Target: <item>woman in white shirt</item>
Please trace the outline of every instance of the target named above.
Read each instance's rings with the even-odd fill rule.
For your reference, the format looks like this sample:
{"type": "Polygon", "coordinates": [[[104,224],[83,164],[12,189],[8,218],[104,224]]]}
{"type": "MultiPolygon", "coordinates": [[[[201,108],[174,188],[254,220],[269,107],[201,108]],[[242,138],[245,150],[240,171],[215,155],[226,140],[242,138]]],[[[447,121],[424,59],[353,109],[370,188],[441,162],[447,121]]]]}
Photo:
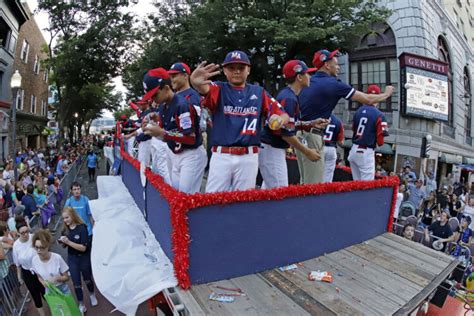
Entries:
{"type": "Polygon", "coordinates": [[[40,316],[44,316],[45,312],[43,308],[42,298],[45,293],[45,289],[41,283],[40,283],[36,274],[32,273],[32,259],[37,255],[32,246],[32,236],[29,232],[28,226],[25,221],[18,221],[16,227],[20,237],[15,242],[13,246],[13,261],[17,268],[18,279],[22,282],[23,281],[28,289],[34,301],[35,306],[37,309],[40,316]]]}
{"type": "Polygon", "coordinates": [[[35,249],[37,254],[32,261],[32,269],[38,276],[39,281],[43,284],[47,292],[48,290],[46,282],[53,284],[66,295],[71,293],[67,283],[69,280],[69,268],[63,258],[58,254],[50,252],[50,247],[54,238],[48,230],[41,229],[33,234],[32,241],[33,246],[35,249]]]}

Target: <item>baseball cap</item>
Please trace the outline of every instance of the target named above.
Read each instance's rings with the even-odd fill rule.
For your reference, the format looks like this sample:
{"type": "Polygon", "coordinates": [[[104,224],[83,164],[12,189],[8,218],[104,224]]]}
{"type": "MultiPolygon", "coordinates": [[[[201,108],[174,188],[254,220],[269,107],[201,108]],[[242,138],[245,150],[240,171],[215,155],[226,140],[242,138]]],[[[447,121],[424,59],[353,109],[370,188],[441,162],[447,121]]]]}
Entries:
{"type": "Polygon", "coordinates": [[[379,86],[375,84],[372,84],[368,86],[367,91],[368,94],[380,94],[381,92],[381,90],[379,86]]]}
{"type": "Polygon", "coordinates": [[[286,63],[285,64],[283,68],[283,77],[287,79],[292,78],[299,74],[303,74],[316,71],[318,69],[314,68],[308,68],[308,67],[303,61],[299,60],[291,60],[286,63]]]}
{"type": "Polygon", "coordinates": [[[168,73],[165,69],[160,67],[161,68],[156,68],[148,71],[145,75],[143,81],[143,85],[145,93],[141,101],[147,101],[151,99],[156,93],[163,83],[164,80],[169,79],[168,73]]]}
{"type": "Polygon", "coordinates": [[[187,64],[180,62],[173,64],[168,71],[168,74],[170,74],[185,73],[189,75],[191,73],[190,68],[187,64]]]}
{"type": "Polygon", "coordinates": [[[472,221],[471,217],[467,215],[463,215],[462,218],[463,219],[464,219],[470,224],[472,221]]]}
{"type": "Polygon", "coordinates": [[[247,65],[251,66],[250,61],[248,56],[245,52],[237,50],[233,51],[232,51],[227,54],[222,65],[225,66],[229,64],[238,63],[247,65]]]}
{"type": "Polygon", "coordinates": [[[121,120],[127,120],[127,116],[125,114],[121,116],[121,120]]]}
{"type": "Polygon", "coordinates": [[[312,62],[314,67],[318,68],[317,69],[321,68],[324,64],[324,63],[329,61],[334,57],[339,55],[339,50],[330,51],[326,49],[322,49],[324,50],[320,50],[315,53],[312,62]]]}

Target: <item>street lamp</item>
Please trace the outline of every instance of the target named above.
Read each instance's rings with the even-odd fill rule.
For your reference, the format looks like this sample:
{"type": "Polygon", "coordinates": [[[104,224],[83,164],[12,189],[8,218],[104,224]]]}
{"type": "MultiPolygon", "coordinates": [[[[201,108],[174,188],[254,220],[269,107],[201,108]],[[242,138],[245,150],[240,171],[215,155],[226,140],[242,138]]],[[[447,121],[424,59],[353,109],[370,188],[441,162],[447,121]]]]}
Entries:
{"type": "Polygon", "coordinates": [[[78,126],[78,117],[79,115],[76,111],[74,114],[75,122],[74,130],[76,132],[72,134],[74,135],[75,133],[75,140],[77,143],[78,135],[79,137],[78,126]]]}
{"type": "Polygon", "coordinates": [[[16,106],[18,95],[18,91],[21,86],[21,82],[22,78],[18,70],[17,69],[11,78],[10,84],[12,91],[12,107],[11,111],[12,127],[13,130],[12,135],[13,142],[12,146],[13,150],[13,161],[14,179],[17,180],[17,176],[18,170],[17,172],[16,153],[16,141],[17,143],[16,136],[16,106]]]}

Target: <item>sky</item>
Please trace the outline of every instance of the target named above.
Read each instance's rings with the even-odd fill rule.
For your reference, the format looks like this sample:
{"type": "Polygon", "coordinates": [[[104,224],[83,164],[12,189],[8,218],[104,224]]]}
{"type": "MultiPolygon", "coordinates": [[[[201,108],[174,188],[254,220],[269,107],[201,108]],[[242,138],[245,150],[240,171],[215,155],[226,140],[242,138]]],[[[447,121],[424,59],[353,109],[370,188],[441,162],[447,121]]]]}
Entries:
{"type": "MultiPolygon", "coordinates": [[[[140,16],[146,16],[150,12],[154,10],[153,4],[157,0],[139,0],[137,4],[130,4],[128,10],[140,16]]],[[[34,15],[36,22],[41,30],[47,28],[49,24],[48,21],[48,17],[46,13],[41,12],[34,15]]],[[[127,90],[123,85],[121,76],[112,79],[117,91],[125,93],[127,90]]],[[[37,8],[38,4],[38,0],[26,0],[26,1],[30,9],[33,13],[37,8]]],[[[48,32],[43,31],[43,35],[48,43],[50,38],[48,32]]],[[[105,116],[110,117],[113,115],[110,113],[105,113],[104,117],[105,116]]]]}

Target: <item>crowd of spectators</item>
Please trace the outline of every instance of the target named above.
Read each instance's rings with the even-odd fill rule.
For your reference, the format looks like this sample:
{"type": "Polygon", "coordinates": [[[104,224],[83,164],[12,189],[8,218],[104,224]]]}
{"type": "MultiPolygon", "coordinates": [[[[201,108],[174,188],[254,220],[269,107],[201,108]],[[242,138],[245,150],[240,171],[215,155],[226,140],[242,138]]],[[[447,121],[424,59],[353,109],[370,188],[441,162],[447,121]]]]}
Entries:
{"type": "Polygon", "coordinates": [[[416,240],[418,231],[418,241],[437,250],[443,251],[460,258],[468,259],[472,244],[474,209],[474,196],[467,184],[458,180],[451,174],[441,178],[438,183],[433,172],[429,171],[419,176],[407,165],[399,175],[400,182],[395,211],[395,221],[400,228],[399,233],[409,240],[416,240]]]}

